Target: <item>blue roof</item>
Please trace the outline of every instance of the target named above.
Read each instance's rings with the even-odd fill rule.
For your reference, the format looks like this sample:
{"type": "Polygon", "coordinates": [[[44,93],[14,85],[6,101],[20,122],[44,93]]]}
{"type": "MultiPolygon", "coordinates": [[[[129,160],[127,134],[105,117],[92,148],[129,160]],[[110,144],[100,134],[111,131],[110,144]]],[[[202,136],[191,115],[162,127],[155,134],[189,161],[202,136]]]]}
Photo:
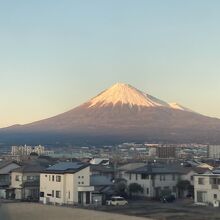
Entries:
{"type": "Polygon", "coordinates": [[[59,163],[54,165],[46,169],[48,171],[63,171],[72,170],[76,170],[80,169],[80,168],[85,166],[85,164],[78,162],[61,162],[59,163]]]}

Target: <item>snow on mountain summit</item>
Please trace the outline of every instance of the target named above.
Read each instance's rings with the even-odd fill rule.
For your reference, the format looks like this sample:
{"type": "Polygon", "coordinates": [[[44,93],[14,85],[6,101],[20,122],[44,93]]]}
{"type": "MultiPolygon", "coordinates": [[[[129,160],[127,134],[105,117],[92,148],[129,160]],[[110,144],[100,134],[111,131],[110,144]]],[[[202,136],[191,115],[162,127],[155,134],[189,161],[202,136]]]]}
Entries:
{"type": "Polygon", "coordinates": [[[114,106],[117,104],[127,105],[132,106],[149,107],[164,106],[168,107],[170,105],[167,103],[162,101],[155,98],[154,97],[144,93],[133,87],[127,84],[121,83],[117,83],[111,87],[103,92],[99,95],[94,98],[90,101],[90,106],[88,107],[99,106],[105,106],[110,104],[114,106]]]}
{"type": "Polygon", "coordinates": [[[164,101],[160,100],[156,98],[137,89],[130,85],[122,83],[116,83],[111,87],[89,101],[89,107],[92,107],[96,106],[101,107],[111,105],[115,106],[117,104],[125,105],[129,105],[130,107],[134,106],[143,107],[163,107],[176,109],[181,110],[186,110],[183,106],[182,108],[172,105],[171,105],[164,101]]]}

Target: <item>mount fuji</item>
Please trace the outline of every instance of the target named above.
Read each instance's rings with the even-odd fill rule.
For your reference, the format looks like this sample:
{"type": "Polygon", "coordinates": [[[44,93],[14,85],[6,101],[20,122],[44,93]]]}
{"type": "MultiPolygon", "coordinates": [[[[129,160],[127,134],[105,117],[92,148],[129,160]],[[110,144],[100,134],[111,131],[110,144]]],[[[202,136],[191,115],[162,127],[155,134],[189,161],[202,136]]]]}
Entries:
{"type": "Polygon", "coordinates": [[[121,83],[117,83],[97,96],[77,107],[67,112],[50,118],[24,125],[15,125],[11,127],[0,129],[0,137],[3,141],[13,143],[43,143],[47,144],[60,143],[94,144],[99,143],[116,143],[124,141],[141,141],[179,143],[195,142],[200,143],[220,143],[220,119],[208,117],[195,112],[176,103],[168,103],[141,91],[129,85],[121,83]]]}

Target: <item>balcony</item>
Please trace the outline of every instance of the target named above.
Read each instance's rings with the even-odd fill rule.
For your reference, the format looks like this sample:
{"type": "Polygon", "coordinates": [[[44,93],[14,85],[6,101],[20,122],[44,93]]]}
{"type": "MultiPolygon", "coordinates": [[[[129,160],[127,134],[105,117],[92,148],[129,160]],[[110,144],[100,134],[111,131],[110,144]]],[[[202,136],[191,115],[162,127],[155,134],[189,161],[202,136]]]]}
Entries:
{"type": "Polygon", "coordinates": [[[27,181],[24,181],[21,185],[22,189],[24,187],[36,187],[40,186],[40,181],[39,180],[35,180],[29,181],[31,180],[27,181]]]}
{"type": "Polygon", "coordinates": [[[77,191],[80,192],[90,192],[94,191],[94,186],[78,186],[77,191]]]}

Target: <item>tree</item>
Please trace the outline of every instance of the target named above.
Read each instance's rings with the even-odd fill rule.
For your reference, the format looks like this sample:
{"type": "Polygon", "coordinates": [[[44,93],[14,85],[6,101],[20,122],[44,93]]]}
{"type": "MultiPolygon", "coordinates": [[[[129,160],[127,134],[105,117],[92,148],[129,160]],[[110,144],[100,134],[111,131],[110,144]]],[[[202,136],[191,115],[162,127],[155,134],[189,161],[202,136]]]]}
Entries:
{"type": "Polygon", "coordinates": [[[120,181],[120,182],[115,183],[115,193],[118,195],[125,196],[126,195],[127,187],[126,183],[124,181],[120,181]]]}
{"type": "Polygon", "coordinates": [[[192,191],[192,187],[190,183],[190,181],[186,180],[180,180],[177,184],[178,191],[179,193],[179,197],[182,197],[184,192],[184,191],[188,191],[188,192],[192,191]]]}
{"type": "Polygon", "coordinates": [[[131,197],[132,195],[132,193],[143,193],[144,190],[142,186],[137,183],[131,183],[128,188],[130,195],[131,197]]]}

